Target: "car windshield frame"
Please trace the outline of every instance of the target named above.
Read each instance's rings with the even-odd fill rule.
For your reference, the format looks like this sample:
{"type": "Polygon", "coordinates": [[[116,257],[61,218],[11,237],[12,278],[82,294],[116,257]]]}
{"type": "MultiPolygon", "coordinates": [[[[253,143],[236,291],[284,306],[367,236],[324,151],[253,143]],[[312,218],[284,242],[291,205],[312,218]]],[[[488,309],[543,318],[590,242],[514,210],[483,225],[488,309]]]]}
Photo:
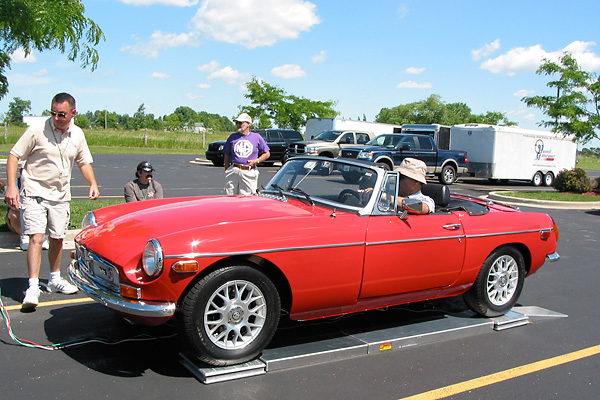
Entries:
{"type": "Polygon", "coordinates": [[[396,147],[400,142],[402,138],[402,136],[398,134],[382,134],[370,140],[366,145],[374,146],[389,147],[396,147]],[[388,145],[383,144],[379,144],[378,141],[384,140],[385,143],[385,138],[389,137],[393,138],[392,139],[392,143],[388,145]]]}
{"type": "MultiPolygon", "coordinates": [[[[383,189],[384,183],[389,181],[388,175],[399,175],[394,171],[387,171],[372,163],[364,163],[359,161],[302,156],[291,159],[285,163],[277,173],[263,189],[259,191],[259,196],[272,198],[282,201],[292,198],[311,205],[318,205],[335,210],[341,209],[363,215],[395,213],[395,208],[382,210],[376,206],[381,201],[381,196],[385,196],[383,189]]],[[[397,185],[391,189],[396,193],[397,185]]],[[[400,180],[396,176],[395,183],[400,180]]],[[[388,184],[386,190],[390,191],[388,184]]]]}

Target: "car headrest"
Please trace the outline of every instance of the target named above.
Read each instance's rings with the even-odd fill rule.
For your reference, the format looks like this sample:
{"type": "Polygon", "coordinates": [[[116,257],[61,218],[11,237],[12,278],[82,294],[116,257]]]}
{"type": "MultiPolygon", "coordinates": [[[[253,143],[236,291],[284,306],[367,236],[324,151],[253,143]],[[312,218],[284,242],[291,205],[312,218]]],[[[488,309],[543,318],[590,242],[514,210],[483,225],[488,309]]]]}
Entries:
{"type": "Polygon", "coordinates": [[[442,207],[446,207],[450,202],[450,191],[448,186],[440,184],[432,183],[428,183],[423,185],[421,189],[422,193],[432,198],[437,206],[442,207]]]}

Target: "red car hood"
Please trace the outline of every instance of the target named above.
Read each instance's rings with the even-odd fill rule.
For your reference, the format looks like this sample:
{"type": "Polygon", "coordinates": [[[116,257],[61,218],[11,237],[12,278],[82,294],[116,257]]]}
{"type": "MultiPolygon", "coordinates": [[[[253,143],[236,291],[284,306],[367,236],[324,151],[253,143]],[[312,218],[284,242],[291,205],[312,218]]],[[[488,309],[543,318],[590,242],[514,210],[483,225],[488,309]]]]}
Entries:
{"type": "MultiPolygon", "coordinates": [[[[139,262],[145,245],[149,239],[159,239],[165,254],[186,254],[194,252],[203,252],[224,251],[225,242],[228,251],[232,251],[237,243],[262,242],[269,241],[267,233],[280,236],[284,233],[277,227],[281,223],[286,223],[289,228],[289,218],[308,216],[313,215],[314,208],[294,200],[287,202],[257,196],[213,197],[195,198],[189,201],[175,200],[171,203],[159,202],[158,206],[152,206],[153,201],[140,202],[148,207],[103,221],[103,209],[97,210],[99,225],[85,229],[77,235],[76,241],[96,253],[118,265],[124,266],[139,262]],[[245,237],[253,240],[238,240],[245,237]]],[[[107,213],[112,215],[119,214],[119,206],[113,206],[107,213]]],[[[131,207],[129,202],[121,207],[131,207]]]]}

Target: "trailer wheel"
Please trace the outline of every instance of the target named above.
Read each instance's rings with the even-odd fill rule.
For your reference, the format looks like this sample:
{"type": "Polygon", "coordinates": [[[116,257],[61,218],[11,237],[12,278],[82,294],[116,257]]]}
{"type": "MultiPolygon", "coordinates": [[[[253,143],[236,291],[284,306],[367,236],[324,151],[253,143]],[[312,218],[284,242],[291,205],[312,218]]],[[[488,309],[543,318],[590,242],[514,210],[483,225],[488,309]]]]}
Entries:
{"type": "Polygon", "coordinates": [[[542,173],[539,171],[537,171],[534,175],[531,182],[532,182],[533,186],[539,187],[542,183],[544,178],[542,173]]]}
{"type": "Polygon", "coordinates": [[[449,165],[447,165],[442,168],[441,174],[439,176],[439,182],[442,184],[446,185],[450,185],[456,181],[456,171],[453,166],[449,165]]]}
{"type": "Polygon", "coordinates": [[[554,175],[553,173],[549,171],[544,176],[544,185],[548,187],[550,187],[553,185],[554,179],[554,175]]]}

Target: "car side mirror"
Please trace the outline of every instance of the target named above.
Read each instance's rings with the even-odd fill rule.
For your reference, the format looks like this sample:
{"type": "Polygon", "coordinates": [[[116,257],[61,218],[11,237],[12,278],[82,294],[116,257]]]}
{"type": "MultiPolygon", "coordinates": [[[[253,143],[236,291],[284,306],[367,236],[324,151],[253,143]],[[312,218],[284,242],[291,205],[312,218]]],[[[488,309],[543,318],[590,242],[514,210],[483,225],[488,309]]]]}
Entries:
{"type": "Polygon", "coordinates": [[[401,219],[406,219],[408,213],[419,214],[423,214],[423,203],[421,200],[408,198],[404,198],[398,206],[398,212],[401,213],[397,216],[401,219]]]}
{"type": "Polygon", "coordinates": [[[410,150],[410,146],[407,144],[402,144],[399,149],[401,151],[408,151],[410,150]]]}

